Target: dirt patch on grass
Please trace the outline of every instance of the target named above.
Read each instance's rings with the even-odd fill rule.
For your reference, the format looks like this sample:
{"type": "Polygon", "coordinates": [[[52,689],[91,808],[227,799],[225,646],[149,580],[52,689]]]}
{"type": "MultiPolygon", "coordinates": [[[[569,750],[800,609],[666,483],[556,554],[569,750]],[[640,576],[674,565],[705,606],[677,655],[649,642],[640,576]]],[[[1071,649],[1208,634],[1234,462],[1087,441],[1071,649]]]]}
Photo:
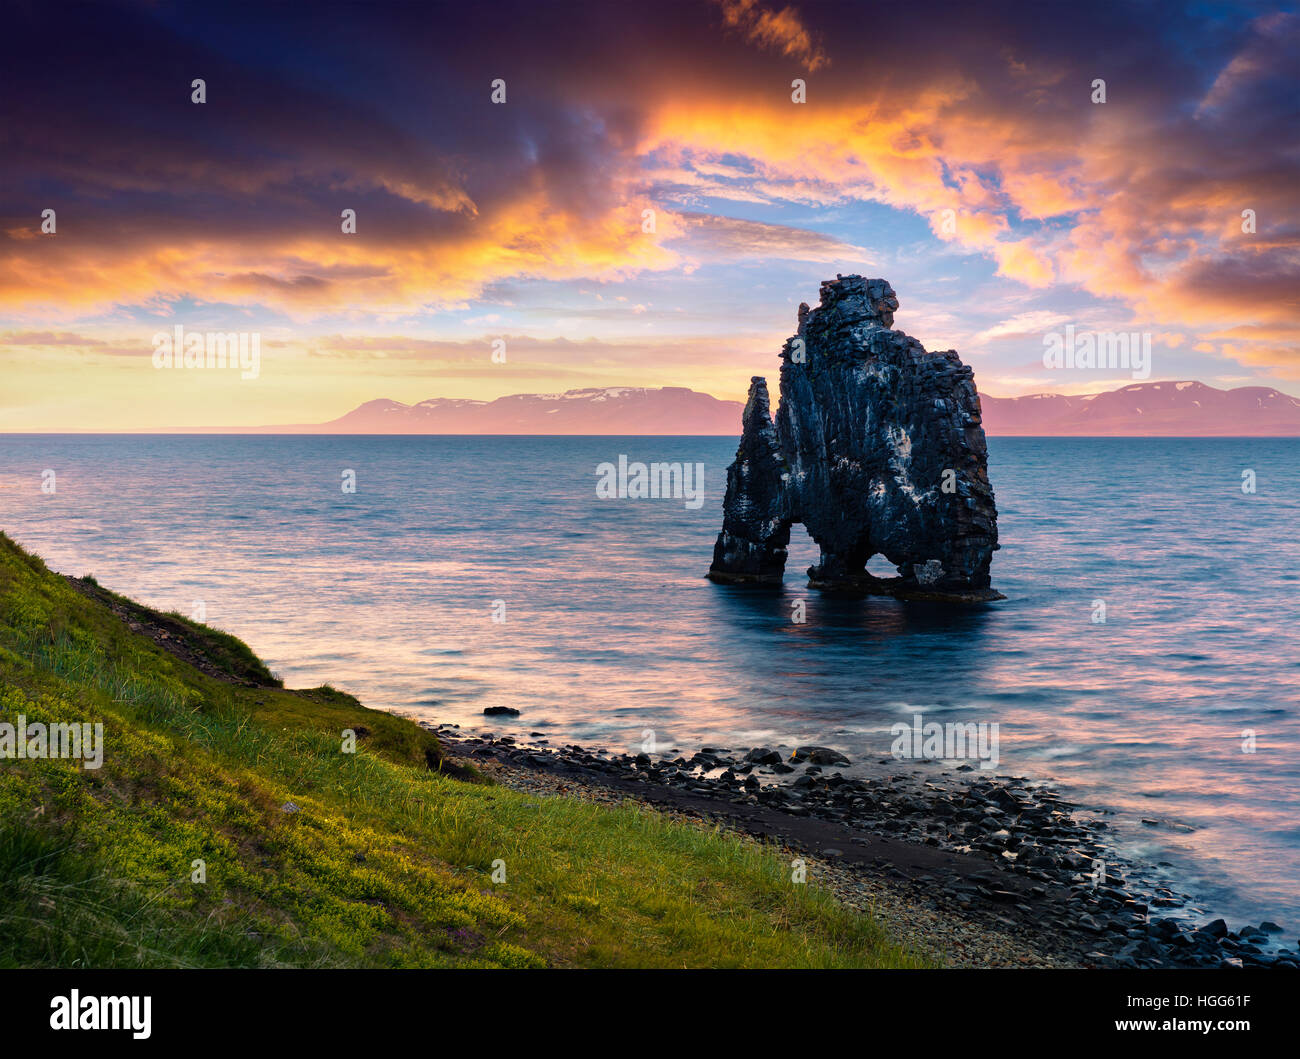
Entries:
{"type": "Polygon", "coordinates": [[[239,651],[234,645],[243,646],[235,638],[184,620],[176,616],[158,612],[105,589],[90,579],[65,576],[65,581],[80,594],[104,605],[133,632],[145,636],[161,648],[208,676],[226,683],[252,688],[281,688],[282,684],[250,651],[239,651]]]}

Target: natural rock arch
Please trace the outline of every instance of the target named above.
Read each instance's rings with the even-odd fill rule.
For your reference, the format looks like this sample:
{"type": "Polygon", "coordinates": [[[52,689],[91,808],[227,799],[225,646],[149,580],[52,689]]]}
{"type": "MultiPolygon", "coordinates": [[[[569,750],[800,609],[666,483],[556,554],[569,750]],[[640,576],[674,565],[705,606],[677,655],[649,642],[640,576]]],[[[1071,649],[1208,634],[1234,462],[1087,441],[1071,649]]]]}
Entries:
{"type": "Polygon", "coordinates": [[[887,280],[842,276],[822,284],[819,307],[799,306],[799,330],[782,348],[781,405],[773,420],[765,378],[753,377],[742,421],[742,434],[736,459],[729,469],[723,523],[708,576],[718,581],[772,583],[782,580],[792,525],[802,523],[822,551],[819,563],[808,571],[813,587],[970,602],[1004,598],[990,587],[989,563],[997,545],[996,506],[987,473],[987,450],[973,374],[954,351],[928,353],[916,340],[891,327],[898,300],[887,280]],[[881,553],[899,570],[898,578],[878,579],[865,571],[867,561],[881,553]]]}

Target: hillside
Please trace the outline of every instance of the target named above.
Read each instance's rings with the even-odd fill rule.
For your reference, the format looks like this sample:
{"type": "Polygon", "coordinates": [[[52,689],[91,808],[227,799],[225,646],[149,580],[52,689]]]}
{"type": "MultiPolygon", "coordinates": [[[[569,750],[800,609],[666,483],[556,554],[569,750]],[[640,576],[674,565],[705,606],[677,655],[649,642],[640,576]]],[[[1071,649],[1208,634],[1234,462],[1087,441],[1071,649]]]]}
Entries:
{"type": "Polygon", "coordinates": [[[173,614],[160,614],[101,588],[92,578],[64,579],[0,533],[0,908],[0,967],[378,966],[915,966],[870,920],[851,913],[815,887],[791,885],[786,861],[758,844],[628,805],[612,808],[564,797],[538,798],[492,785],[446,758],[435,736],[409,721],[369,709],[336,689],[288,690],[239,639],[173,614]],[[17,757],[14,732],[58,724],[103,724],[102,765],[91,769],[75,758],[17,757]]]}

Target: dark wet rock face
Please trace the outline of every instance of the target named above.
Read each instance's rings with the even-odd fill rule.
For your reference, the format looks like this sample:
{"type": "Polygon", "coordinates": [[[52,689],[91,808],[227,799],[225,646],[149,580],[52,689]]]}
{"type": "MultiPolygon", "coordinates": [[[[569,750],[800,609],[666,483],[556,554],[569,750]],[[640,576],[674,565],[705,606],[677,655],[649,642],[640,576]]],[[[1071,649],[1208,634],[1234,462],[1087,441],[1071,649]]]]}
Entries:
{"type": "Polygon", "coordinates": [[[753,581],[781,581],[784,568],[791,526],[784,480],[786,466],[776,429],[772,422],[765,379],[753,377],[742,421],[742,435],[736,459],[729,468],[723,526],[715,546],[712,570],[728,572],[753,581]]]}
{"type": "Polygon", "coordinates": [[[928,353],[918,341],[891,327],[898,300],[886,280],[850,276],[823,283],[818,308],[799,307],[799,330],[782,349],[781,404],[773,423],[765,379],[752,379],[737,459],[729,469],[723,522],[709,576],[718,581],[778,582],[782,576],[791,526],[801,522],[821,549],[820,563],[808,571],[813,587],[965,601],[1002,598],[990,588],[990,559],[997,546],[996,508],[987,473],[987,450],[972,370],[952,351],[928,353]],[[866,561],[880,553],[898,568],[899,578],[879,579],[865,573],[866,561]]]}

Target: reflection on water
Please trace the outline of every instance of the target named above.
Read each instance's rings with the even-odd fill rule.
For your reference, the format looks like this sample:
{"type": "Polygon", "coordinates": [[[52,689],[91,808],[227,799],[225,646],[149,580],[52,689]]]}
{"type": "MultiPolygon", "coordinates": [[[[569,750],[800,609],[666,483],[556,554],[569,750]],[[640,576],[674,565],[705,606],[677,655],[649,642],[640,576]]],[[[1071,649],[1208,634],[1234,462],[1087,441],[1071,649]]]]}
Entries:
{"type": "Polygon", "coordinates": [[[981,609],[819,596],[804,587],[814,548],[796,528],[785,585],[773,590],[722,586],[705,581],[733,439],[591,438],[24,437],[0,437],[0,527],[66,573],[92,573],[111,588],[187,614],[201,598],[209,621],[243,636],[291,685],[337,683],[370,704],[430,719],[481,726],[484,706],[509,704],[523,711],[511,731],[616,748],[635,747],[649,728],[662,746],[828,743],[863,761],[889,754],[889,726],[921,709],[928,720],[999,723],[1003,771],[1059,781],[1078,800],[1115,809],[1117,829],[1133,847],[1174,862],[1185,885],[1230,914],[1300,926],[1300,659],[1295,527],[1300,521],[1300,443],[1294,440],[992,439],[990,472],[998,497],[1003,548],[994,556],[994,582],[1010,599],[981,609]],[[706,504],[698,511],[673,501],[597,500],[595,466],[624,454],[638,460],[701,461],[707,468],[706,504]],[[58,470],[57,495],[39,493],[42,469],[58,470]],[[1241,494],[1242,469],[1256,471],[1259,493],[1241,494]],[[1193,826],[1191,833],[1140,824],[1142,818],[1193,826]],[[357,493],[340,491],[343,470],[356,471],[357,493]],[[1256,754],[1242,753],[1242,732],[1255,731],[1256,754]],[[1106,602],[1106,623],[1093,623],[1096,599],[1106,602]],[[791,621],[795,601],[804,600],[805,622],[791,621]],[[495,600],[505,603],[505,622],[492,621],[495,600]]]}

